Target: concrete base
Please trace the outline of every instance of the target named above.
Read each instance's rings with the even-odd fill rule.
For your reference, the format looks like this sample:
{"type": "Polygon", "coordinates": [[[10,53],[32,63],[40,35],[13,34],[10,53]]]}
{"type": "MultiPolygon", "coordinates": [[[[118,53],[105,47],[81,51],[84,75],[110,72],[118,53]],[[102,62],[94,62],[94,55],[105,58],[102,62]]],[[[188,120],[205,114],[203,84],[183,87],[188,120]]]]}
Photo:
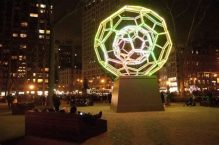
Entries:
{"type": "Polygon", "coordinates": [[[158,82],[156,76],[144,77],[138,77],[124,76],[126,77],[121,77],[117,80],[114,83],[113,94],[112,92],[111,109],[115,112],[130,112],[149,111],[163,111],[164,109],[160,96],[158,86],[158,82]]]}

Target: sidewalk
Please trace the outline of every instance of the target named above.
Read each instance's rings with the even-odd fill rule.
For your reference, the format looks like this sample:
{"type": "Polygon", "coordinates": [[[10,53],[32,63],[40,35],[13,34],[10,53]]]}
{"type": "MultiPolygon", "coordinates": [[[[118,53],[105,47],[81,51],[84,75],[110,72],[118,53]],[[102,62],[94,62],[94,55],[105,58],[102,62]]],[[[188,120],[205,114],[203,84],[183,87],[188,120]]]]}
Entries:
{"type": "Polygon", "coordinates": [[[43,138],[30,136],[27,136],[23,137],[16,139],[8,141],[2,143],[1,145],[80,145],[75,143],[69,142],[67,142],[58,140],[43,138]]]}
{"type": "Polygon", "coordinates": [[[0,113],[7,112],[11,111],[9,110],[8,107],[7,103],[0,103],[0,113]]]}

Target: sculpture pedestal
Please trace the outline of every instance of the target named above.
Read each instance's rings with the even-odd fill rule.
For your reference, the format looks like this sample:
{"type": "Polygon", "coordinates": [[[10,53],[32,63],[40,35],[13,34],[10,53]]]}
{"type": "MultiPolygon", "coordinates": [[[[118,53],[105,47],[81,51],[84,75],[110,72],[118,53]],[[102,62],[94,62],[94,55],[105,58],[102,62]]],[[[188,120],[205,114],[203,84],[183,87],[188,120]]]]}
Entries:
{"type": "Polygon", "coordinates": [[[144,77],[140,77],[124,76],[126,77],[121,77],[117,80],[114,82],[114,86],[112,96],[111,105],[111,109],[116,112],[130,112],[149,111],[163,111],[164,109],[160,96],[158,85],[158,82],[156,76],[144,77]]]}

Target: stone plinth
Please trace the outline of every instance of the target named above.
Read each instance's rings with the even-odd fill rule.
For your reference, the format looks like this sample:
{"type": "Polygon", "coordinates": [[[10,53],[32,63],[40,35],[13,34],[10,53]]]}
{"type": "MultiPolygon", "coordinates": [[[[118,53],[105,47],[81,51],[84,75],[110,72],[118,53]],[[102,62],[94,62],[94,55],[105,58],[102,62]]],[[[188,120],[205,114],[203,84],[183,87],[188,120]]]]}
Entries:
{"type": "Polygon", "coordinates": [[[164,110],[159,93],[158,82],[157,78],[155,76],[145,77],[140,77],[124,76],[126,77],[121,77],[117,80],[114,82],[114,86],[112,96],[111,105],[111,109],[116,112],[130,112],[149,111],[162,111],[164,110]]]}

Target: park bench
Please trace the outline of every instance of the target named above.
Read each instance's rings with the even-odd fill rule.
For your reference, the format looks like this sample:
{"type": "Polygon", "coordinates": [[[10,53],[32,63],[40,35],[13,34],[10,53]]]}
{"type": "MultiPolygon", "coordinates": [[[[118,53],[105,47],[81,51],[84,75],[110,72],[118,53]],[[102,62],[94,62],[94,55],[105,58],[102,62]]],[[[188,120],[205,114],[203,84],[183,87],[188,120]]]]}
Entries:
{"type": "Polygon", "coordinates": [[[35,136],[49,138],[59,139],[67,141],[82,142],[91,137],[98,135],[107,131],[107,121],[102,119],[98,119],[93,122],[87,122],[82,119],[79,115],[67,113],[53,112],[31,112],[29,111],[25,113],[25,134],[28,136],[35,136]]]}

